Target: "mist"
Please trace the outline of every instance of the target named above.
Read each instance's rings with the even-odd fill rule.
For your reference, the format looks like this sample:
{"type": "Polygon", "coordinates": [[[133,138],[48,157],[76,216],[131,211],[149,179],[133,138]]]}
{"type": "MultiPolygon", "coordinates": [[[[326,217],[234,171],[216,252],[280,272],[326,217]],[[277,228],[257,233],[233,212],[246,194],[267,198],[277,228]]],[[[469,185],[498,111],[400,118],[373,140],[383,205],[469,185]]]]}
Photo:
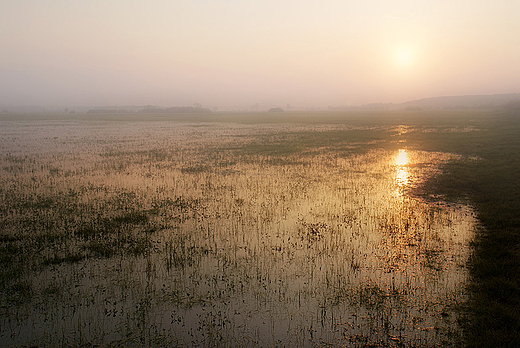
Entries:
{"type": "Polygon", "coordinates": [[[384,102],[398,103],[421,98],[449,95],[512,93],[520,91],[520,25],[516,15],[520,10],[520,2],[457,1],[434,3],[367,1],[360,5],[333,0],[318,4],[311,2],[279,2],[198,1],[165,3],[158,1],[69,3],[58,1],[5,1],[0,6],[4,15],[0,24],[0,107],[37,105],[46,106],[159,105],[165,106],[201,104],[208,107],[223,109],[247,109],[258,103],[262,109],[290,104],[295,108],[322,108],[384,102]]]}

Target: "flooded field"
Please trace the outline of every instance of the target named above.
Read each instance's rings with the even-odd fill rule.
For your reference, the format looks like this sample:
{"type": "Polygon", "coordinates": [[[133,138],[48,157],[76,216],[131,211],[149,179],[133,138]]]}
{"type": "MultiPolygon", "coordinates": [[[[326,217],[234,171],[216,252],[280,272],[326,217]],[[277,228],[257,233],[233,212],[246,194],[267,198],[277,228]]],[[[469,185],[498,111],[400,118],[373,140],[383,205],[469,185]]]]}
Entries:
{"type": "Polygon", "coordinates": [[[0,346],[193,346],[197,347],[342,346],[362,347],[371,346],[451,346],[460,342],[458,306],[464,303],[469,245],[477,223],[471,207],[447,204],[415,195],[415,188],[437,172],[441,162],[455,158],[454,154],[411,151],[401,137],[414,129],[403,127],[355,127],[344,124],[253,124],[206,122],[186,123],[165,121],[139,122],[31,120],[2,122],[0,130],[0,246],[1,250],[0,346]],[[359,136],[361,131],[389,135],[371,141],[359,136]]]}

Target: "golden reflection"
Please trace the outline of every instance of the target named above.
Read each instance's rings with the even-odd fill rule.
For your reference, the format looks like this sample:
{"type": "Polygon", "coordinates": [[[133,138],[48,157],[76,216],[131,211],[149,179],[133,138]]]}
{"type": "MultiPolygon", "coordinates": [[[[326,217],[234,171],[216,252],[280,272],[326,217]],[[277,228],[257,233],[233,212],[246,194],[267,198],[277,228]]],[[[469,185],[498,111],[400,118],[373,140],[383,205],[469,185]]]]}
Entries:
{"type": "Polygon", "coordinates": [[[406,166],[408,163],[408,155],[405,149],[400,149],[396,157],[395,162],[397,166],[406,166]]]}
{"type": "Polygon", "coordinates": [[[404,149],[400,149],[397,154],[395,158],[395,164],[397,167],[396,179],[396,183],[400,189],[401,188],[407,185],[409,180],[409,175],[407,166],[409,162],[407,151],[404,149]]]}

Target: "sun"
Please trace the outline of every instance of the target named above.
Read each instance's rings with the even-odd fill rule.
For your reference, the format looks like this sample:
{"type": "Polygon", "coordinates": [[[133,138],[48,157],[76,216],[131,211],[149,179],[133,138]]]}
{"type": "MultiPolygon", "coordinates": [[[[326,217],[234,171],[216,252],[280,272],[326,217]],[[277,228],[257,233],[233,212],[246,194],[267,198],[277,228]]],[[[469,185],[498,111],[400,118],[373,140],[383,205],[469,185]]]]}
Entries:
{"type": "Polygon", "coordinates": [[[404,67],[408,67],[412,65],[415,57],[414,58],[414,53],[412,49],[408,48],[401,48],[399,49],[398,49],[395,55],[396,62],[399,66],[404,67]]]}

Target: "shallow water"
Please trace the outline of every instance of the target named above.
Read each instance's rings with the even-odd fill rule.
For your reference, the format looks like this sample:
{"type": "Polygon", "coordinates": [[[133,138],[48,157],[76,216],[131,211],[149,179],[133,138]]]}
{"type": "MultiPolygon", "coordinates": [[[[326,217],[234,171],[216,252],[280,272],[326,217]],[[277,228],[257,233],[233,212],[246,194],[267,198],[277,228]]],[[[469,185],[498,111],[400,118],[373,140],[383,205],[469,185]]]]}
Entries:
{"type": "Polygon", "coordinates": [[[437,173],[439,164],[455,155],[409,151],[404,143],[398,151],[375,148],[364,150],[364,144],[346,141],[349,152],[322,145],[302,151],[277,151],[277,144],[289,144],[301,133],[350,130],[343,125],[250,125],[210,123],[66,121],[29,121],[25,122],[3,122],[0,131],[2,218],[2,250],[12,270],[1,275],[4,287],[0,317],[2,347],[37,343],[43,346],[94,344],[136,346],[338,346],[451,345],[460,337],[456,307],[465,300],[466,264],[476,220],[470,207],[425,200],[412,193],[428,177],[437,173]],[[274,144],[269,153],[258,148],[268,142],[274,144]]]}

